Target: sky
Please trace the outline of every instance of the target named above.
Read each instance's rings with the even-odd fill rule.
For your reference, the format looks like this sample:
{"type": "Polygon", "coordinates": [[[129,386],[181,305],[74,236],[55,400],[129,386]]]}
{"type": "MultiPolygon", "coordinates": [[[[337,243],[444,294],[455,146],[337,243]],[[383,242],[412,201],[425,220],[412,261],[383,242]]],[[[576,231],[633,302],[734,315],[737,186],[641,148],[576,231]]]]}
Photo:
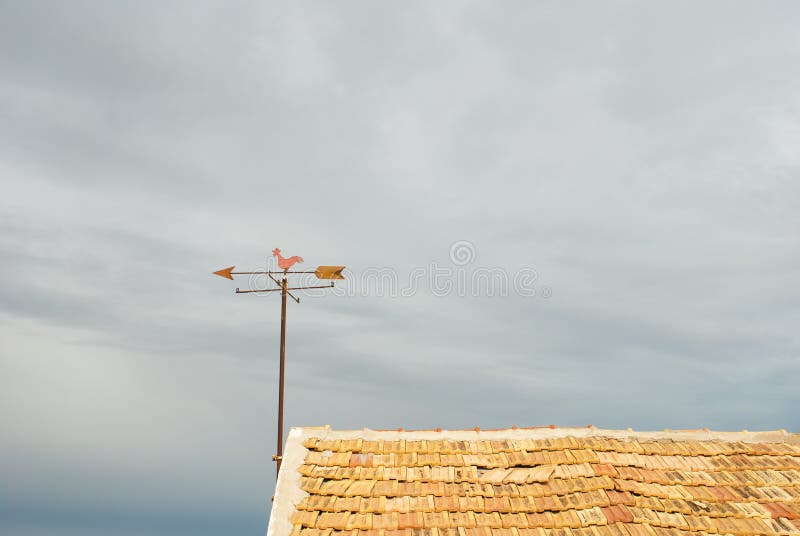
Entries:
{"type": "Polygon", "coordinates": [[[546,425],[641,429],[800,430],[797,382],[800,352],[800,150],[800,4],[793,2],[342,2],[49,2],[0,0],[0,534],[14,536],[263,535],[274,485],[280,300],[274,293],[235,295],[234,289],[268,288],[273,283],[254,277],[227,281],[211,274],[229,265],[249,272],[275,266],[272,248],[305,258],[301,268],[346,264],[347,279],[334,289],[298,292],[301,303],[288,302],[286,425],[341,428],[495,428],[546,425]]]}

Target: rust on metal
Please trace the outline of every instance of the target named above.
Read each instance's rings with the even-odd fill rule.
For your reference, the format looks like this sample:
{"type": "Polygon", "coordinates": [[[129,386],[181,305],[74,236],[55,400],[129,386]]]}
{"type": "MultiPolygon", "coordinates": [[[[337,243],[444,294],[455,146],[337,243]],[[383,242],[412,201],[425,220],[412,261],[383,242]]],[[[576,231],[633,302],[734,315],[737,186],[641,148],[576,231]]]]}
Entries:
{"type": "MultiPolygon", "coordinates": [[[[292,270],[261,270],[259,271],[231,271],[230,273],[233,275],[249,275],[272,274],[312,274],[317,273],[313,270],[300,271],[292,270]]],[[[231,270],[235,267],[230,267],[231,270]]],[[[221,273],[224,270],[220,270],[221,273]]],[[[214,272],[215,274],[218,272],[214,272]]]]}
{"type": "MultiPolygon", "coordinates": [[[[282,291],[282,288],[262,289],[240,290],[238,287],[235,292],[235,293],[239,294],[246,293],[273,292],[282,291]]],[[[332,283],[327,285],[310,286],[298,287],[287,287],[286,291],[296,290],[311,289],[326,288],[330,288],[335,285],[332,283]]],[[[299,304],[299,299],[295,298],[298,302],[299,304]]]]}
{"type": "Polygon", "coordinates": [[[276,467],[276,481],[280,470],[282,459],[283,436],[284,396],[285,345],[286,333],[286,315],[287,277],[285,273],[281,281],[282,298],[281,301],[281,321],[280,344],[280,360],[279,383],[279,406],[278,425],[277,444],[276,467]]]}
{"type": "MultiPolygon", "coordinates": [[[[287,291],[287,293],[296,303],[300,303],[300,299],[296,297],[290,292],[287,291]]],[[[269,274],[267,274],[270,279],[274,282],[279,285],[281,284],[273,275],[269,274]]]]}

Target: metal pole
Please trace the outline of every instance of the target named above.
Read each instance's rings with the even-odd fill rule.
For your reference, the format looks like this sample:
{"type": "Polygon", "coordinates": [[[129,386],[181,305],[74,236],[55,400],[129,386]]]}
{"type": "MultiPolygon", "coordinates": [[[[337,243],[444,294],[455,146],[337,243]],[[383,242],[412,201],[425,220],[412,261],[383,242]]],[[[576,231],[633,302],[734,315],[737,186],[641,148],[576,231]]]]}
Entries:
{"type": "Polygon", "coordinates": [[[279,408],[278,423],[277,446],[277,454],[276,459],[277,463],[276,474],[276,479],[279,474],[282,458],[282,447],[284,403],[284,378],[285,356],[286,323],[287,285],[287,276],[284,272],[281,283],[281,324],[280,347],[279,397],[279,408]]]}

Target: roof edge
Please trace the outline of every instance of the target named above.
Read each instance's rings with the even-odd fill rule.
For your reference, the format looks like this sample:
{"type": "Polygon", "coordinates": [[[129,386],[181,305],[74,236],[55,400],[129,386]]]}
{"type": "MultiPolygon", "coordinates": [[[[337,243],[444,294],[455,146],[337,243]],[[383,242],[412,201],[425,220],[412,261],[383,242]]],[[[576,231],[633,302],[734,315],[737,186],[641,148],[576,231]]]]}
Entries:
{"type": "Polygon", "coordinates": [[[479,428],[454,430],[441,429],[429,430],[379,430],[367,428],[352,430],[334,430],[328,425],[323,426],[297,427],[290,429],[304,439],[310,437],[330,438],[397,439],[457,439],[470,440],[499,438],[506,439],[552,438],[568,436],[584,437],[599,436],[622,438],[662,439],[683,440],[718,440],[730,442],[775,442],[800,443],[800,434],[789,432],[784,429],[763,431],[717,431],[708,429],[682,430],[641,431],[630,429],[625,430],[596,428],[590,425],[586,427],[557,427],[552,425],[540,427],[516,427],[503,429],[483,430],[479,428]]]}

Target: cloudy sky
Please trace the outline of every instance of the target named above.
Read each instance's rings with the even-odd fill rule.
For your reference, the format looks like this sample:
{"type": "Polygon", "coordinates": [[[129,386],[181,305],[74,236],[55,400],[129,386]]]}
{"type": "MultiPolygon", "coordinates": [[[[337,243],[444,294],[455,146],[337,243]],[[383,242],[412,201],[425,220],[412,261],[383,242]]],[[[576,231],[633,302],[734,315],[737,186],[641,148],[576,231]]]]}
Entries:
{"type": "Polygon", "coordinates": [[[0,1],[0,533],[16,536],[264,534],[274,481],[279,296],[234,294],[234,287],[263,288],[264,280],[220,280],[210,272],[234,264],[245,270],[264,268],[274,247],[305,257],[305,266],[347,264],[348,284],[289,303],[286,423],[291,426],[328,424],[340,428],[489,428],[546,424],[644,428],[799,429],[800,225],[800,6],[795,2],[750,3],[528,2],[480,3],[50,2],[0,1]]]}

